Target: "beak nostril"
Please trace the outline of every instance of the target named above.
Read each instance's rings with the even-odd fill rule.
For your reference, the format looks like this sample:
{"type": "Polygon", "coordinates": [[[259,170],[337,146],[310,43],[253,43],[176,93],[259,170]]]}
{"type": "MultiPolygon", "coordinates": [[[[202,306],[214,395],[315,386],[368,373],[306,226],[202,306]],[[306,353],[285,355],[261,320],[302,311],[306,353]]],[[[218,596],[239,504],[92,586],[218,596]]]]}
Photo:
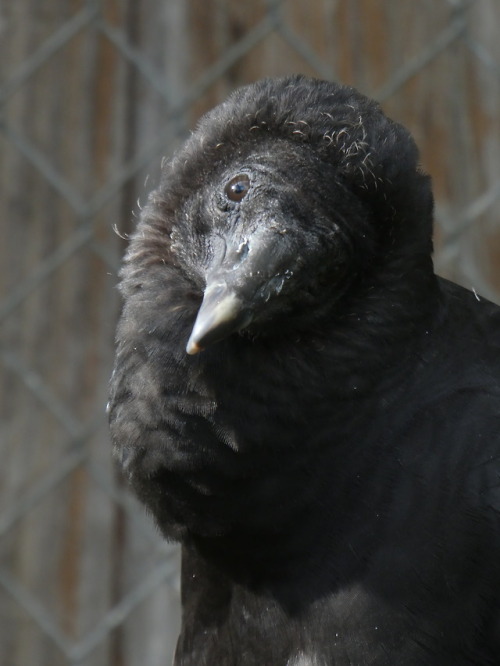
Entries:
{"type": "Polygon", "coordinates": [[[247,240],[244,240],[238,247],[235,252],[236,255],[234,263],[232,267],[233,270],[237,269],[241,264],[248,256],[250,251],[250,246],[247,240]]]}
{"type": "Polygon", "coordinates": [[[240,259],[244,259],[249,253],[250,249],[250,246],[248,240],[244,240],[238,247],[236,252],[240,259]]]}

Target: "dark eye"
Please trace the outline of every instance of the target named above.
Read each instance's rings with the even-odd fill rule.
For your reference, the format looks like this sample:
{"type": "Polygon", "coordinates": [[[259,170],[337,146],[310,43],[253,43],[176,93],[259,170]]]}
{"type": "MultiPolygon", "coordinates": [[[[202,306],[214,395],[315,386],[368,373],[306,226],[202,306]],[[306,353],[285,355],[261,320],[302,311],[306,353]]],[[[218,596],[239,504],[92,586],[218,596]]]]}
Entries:
{"type": "Polygon", "coordinates": [[[224,189],[224,192],[228,199],[235,202],[240,202],[245,196],[250,188],[250,177],[246,174],[242,173],[232,178],[226,185],[224,189]]]}

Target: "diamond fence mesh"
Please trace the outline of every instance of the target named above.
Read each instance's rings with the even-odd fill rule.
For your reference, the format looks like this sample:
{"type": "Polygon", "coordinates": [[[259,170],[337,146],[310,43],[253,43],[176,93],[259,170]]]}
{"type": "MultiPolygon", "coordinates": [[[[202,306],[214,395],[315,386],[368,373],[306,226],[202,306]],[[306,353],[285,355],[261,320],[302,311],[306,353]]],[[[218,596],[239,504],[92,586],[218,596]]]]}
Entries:
{"type": "Polygon", "coordinates": [[[410,127],[421,149],[423,166],[433,176],[436,198],[436,264],[438,271],[491,299],[500,299],[500,218],[496,211],[500,188],[500,4],[495,0],[290,0],[286,1],[172,0],[9,0],[0,6],[0,170],[0,206],[3,241],[0,245],[0,391],[0,666],[161,666],[170,663],[179,623],[178,550],[163,541],[112,469],[104,410],[119,303],[116,274],[126,237],[147,191],[159,176],[161,156],[171,154],[200,114],[238,85],[264,76],[300,72],[350,83],[380,100],[388,114],[410,127]]]}

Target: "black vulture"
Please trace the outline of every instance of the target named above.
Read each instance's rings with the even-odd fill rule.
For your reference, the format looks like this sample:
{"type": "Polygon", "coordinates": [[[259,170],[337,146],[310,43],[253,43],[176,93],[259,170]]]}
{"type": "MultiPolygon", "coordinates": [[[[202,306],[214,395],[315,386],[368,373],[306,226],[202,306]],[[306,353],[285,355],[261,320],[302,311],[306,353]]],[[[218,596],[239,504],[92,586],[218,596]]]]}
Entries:
{"type": "Polygon", "coordinates": [[[350,87],[298,76],[261,81],[238,90],[204,117],[186,143],[163,168],[160,186],[151,194],[130,242],[120,277],[124,306],[119,324],[109,412],[114,454],[136,494],[154,517],[165,538],[182,542],[182,627],[175,658],[176,666],[500,665],[500,308],[473,293],[435,275],[432,260],[433,201],[430,178],[421,171],[417,147],[407,130],[385,116],[379,105],[350,87]]]}

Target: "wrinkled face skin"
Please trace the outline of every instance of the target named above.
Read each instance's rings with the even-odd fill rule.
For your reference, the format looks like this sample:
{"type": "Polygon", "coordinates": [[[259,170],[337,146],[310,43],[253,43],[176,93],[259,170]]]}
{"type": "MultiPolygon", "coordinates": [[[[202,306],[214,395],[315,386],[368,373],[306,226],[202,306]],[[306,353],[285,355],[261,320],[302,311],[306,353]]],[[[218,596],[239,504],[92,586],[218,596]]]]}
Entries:
{"type": "Polygon", "coordinates": [[[338,299],[358,273],[359,256],[368,258],[373,241],[373,231],[368,212],[336,175],[332,166],[321,161],[309,148],[284,141],[278,147],[274,140],[272,156],[262,148],[232,161],[231,166],[211,174],[185,201],[179,214],[190,221],[189,225],[177,224],[172,231],[172,251],[204,291],[204,298],[187,347],[188,353],[193,354],[238,330],[258,331],[262,325],[269,332],[273,326],[279,326],[282,318],[307,316],[310,326],[311,308],[319,315],[323,299],[331,305],[332,293],[338,299]],[[327,190],[322,187],[325,182],[330,184],[327,190]]]}
{"type": "Polygon", "coordinates": [[[121,290],[126,298],[142,288],[141,281],[151,282],[152,265],[159,288],[154,301],[160,302],[168,290],[169,312],[180,313],[184,307],[186,328],[191,326],[192,315],[199,309],[186,349],[192,355],[237,331],[250,338],[287,333],[288,339],[299,338],[307,331],[333,329],[347,313],[361,321],[358,310],[372,310],[379,275],[391,273],[397,285],[405,274],[409,283],[432,272],[432,196],[429,179],[418,168],[418,150],[407,130],[386,117],[378,105],[349,87],[299,77],[265,81],[239,89],[228,100],[206,114],[174,158],[163,165],[161,186],[153,192],[129,247],[121,290]]]}

